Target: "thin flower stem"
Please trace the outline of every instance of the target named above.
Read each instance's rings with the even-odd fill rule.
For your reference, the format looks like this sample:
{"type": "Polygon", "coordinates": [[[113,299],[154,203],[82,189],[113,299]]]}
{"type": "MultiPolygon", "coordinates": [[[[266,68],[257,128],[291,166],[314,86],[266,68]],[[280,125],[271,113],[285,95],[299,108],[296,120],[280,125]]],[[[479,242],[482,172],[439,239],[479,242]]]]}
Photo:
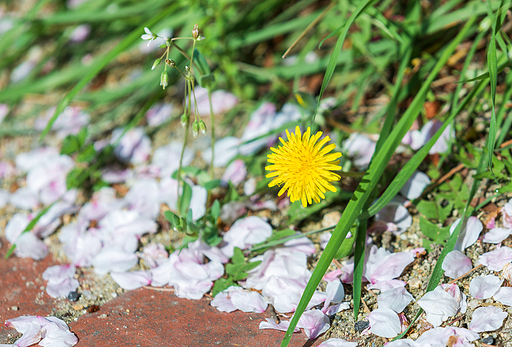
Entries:
{"type": "Polygon", "coordinates": [[[211,124],[211,149],[212,151],[210,169],[210,174],[212,181],[214,178],[214,155],[215,137],[214,116],[212,102],[211,93],[211,89],[212,88],[208,87],[208,94],[210,110],[211,124]]]}
{"type": "Polygon", "coordinates": [[[178,197],[177,204],[178,213],[182,218],[181,213],[181,201],[180,197],[181,179],[182,166],[183,162],[184,154],[186,148],[188,136],[190,121],[190,104],[191,100],[190,89],[190,81],[187,81],[186,86],[186,98],[188,95],[188,105],[185,106],[185,113],[187,116],[187,121],[185,127],[185,134],[182,149],[180,157],[177,180],[178,182],[178,186],[177,193],[178,197]]]}

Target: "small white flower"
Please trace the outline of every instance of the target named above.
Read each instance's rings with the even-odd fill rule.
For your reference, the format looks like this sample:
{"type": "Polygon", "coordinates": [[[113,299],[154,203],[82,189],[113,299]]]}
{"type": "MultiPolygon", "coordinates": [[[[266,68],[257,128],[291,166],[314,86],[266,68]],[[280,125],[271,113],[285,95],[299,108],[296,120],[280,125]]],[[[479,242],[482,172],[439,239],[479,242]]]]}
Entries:
{"type": "Polygon", "coordinates": [[[144,30],[146,34],[144,34],[140,37],[144,40],[148,40],[148,47],[150,43],[157,38],[157,35],[153,34],[150,30],[149,28],[145,27],[144,30]]]}

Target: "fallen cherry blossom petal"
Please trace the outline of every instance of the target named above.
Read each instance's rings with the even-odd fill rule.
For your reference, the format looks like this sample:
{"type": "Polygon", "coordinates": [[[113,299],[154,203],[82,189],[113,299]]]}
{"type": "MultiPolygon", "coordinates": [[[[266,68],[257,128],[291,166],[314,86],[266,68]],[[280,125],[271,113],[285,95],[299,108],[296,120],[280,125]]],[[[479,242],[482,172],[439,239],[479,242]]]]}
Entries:
{"type": "Polygon", "coordinates": [[[399,340],[386,343],[385,346],[394,347],[421,347],[418,343],[412,340],[408,339],[401,339],[403,340],[399,340]]]}
{"type": "Polygon", "coordinates": [[[330,327],[330,320],[322,311],[318,310],[311,310],[303,313],[298,322],[296,327],[303,328],[306,335],[309,339],[314,339],[323,333],[327,331],[330,327]]]}
{"type": "Polygon", "coordinates": [[[359,343],[355,342],[350,342],[343,339],[337,338],[332,338],[325,341],[318,345],[318,347],[357,347],[359,343]]]}
{"type": "Polygon", "coordinates": [[[146,263],[150,268],[154,268],[161,264],[168,259],[169,255],[164,246],[160,243],[152,243],[145,246],[143,252],[139,255],[146,263]]]}
{"type": "Polygon", "coordinates": [[[235,307],[240,310],[244,312],[255,312],[260,313],[264,312],[267,308],[267,303],[261,294],[257,293],[259,292],[242,290],[238,292],[233,293],[231,300],[235,307]]]}
{"type": "Polygon", "coordinates": [[[235,187],[244,181],[247,175],[247,170],[245,164],[243,160],[237,159],[228,165],[222,177],[222,181],[226,182],[230,181],[235,187]]]}
{"type": "MultiPolygon", "coordinates": [[[[289,250],[291,249],[304,253],[309,256],[315,253],[316,253],[316,248],[314,244],[309,238],[304,236],[305,237],[301,237],[294,239],[288,241],[283,244],[284,247],[289,250]]],[[[301,233],[297,232],[296,235],[301,233]]]]}
{"type": "Polygon", "coordinates": [[[119,247],[118,246],[104,247],[94,258],[91,262],[91,264],[94,268],[94,271],[99,275],[104,275],[110,272],[124,272],[128,270],[137,264],[138,258],[134,253],[127,252],[119,247]]]}
{"type": "Polygon", "coordinates": [[[195,184],[192,188],[192,194],[189,208],[192,210],[192,219],[195,221],[204,216],[206,212],[206,202],[208,193],[206,188],[195,184]]]}
{"type": "MultiPolygon", "coordinates": [[[[272,329],[284,331],[287,331],[288,327],[289,327],[290,321],[281,320],[280,323],[276,323],[273,319],[269,318],[266,318],[266,321],[262,321],[259,325],[259,329],[272,329]]],[[[301,330],[300,329],[296,327],[293,332],[298,332],[301,330]]]]}
{"type": "Polygon", "coordinates": [[[508,247],[503,246],[491,252],[485,253],[479,256],[479,263],[485,265],[489,270],[494,271],[501,271],[505,265],[512,261],[512,249],[508,247]]]}
{"type": "Polygon", "coordinates": [[[460,289],[457,284],[453,283],[449,284],[441,284],[440,287],[449,294],[453,297],[458,304],[459,308],[458,312],[463,313],[465,313],[467,309],[467,297],[460,289]]]}
{"type": "Polygon", "coordinates": [[[393,229],[388,228],[388,230],[393,232],[395,235],[399,235],[408,229],[412,224],[412,217],[409,213],[407,209],[403,205],[404,202],[402,198],[396,197],[391,201],[382,209],[375,215],[375,222],[382,222],[393,226],[393,229]]]}
{"type": "Polygon", "coordinates": [[[323,276],[322,280],[329,282],[338,280],[340,275],[344,272],[340,269],[336,269],[327,273],[323,276]]]}
{"type": "Polygon", "coordinates": [[[383,248],[378,248],[374,245],[370,250],[364,273],[365,278],[369,280],[371,284],[375,284],[381,281],[388,281],[400,276],[403,271],[408,265],[414,261],[414,255],[410,252],[391,253],[383,248]]]}
{"type": "Polygon", "coordinates": [[[405,196],[410,200],[416,199],[422,195],[424,188],[431,183],[429,176],[424,173],[416,170],[413,174],[400,190],[400,193],[405,196]]]}
{"type": "Polygon", "coordinates": [[[442,269],[445,271],[444,275],[453,279],[458,278],[472,269],[472,264],[471,259],[458,250],[455,250],[448,253],[445,258],[442,265],[442,269]]]}
{"type": "Polygon", "coordinates": [[[252,216],[238,220],[233,224],[228,232],[224,236],[224,240],[228,244],[221,249],[224,254],[230,258],[233,254],[234,248],[237,247],[241,249],[245,249],[255,244],[265,241],[272,233],[272,227],[258,216],[252,216]]]}
{"type": "Polygon", "coordinates": [[[392,309],[388,308],[380,308],[374,310],[368,315],[368,319],[370,323],[370,332],[376,335],[381,337],[392,338],[398,335],[401,331],[401,325],[400,320],[398,316],[392,309]]]}
{"type": "Polygon", "coordinates": [[[337,304],[343,301],[345,294],[343,284],[339,280],[335,281],[328,282],[326,289],[326,297],[323,308],[322,307],[322,312],[326,312],[328,308],[331,303],[337,304]]]}
{"type": "Polygon", "coordinates": [[[512,229],[504,228],[494,228],[488,231],[485,235],[484,235],[482,240],[483,242],[496,244],[501,242],[507,238],[512,234],[512,229]]]}
{"type": "Polygon", "coordinates": [[[348,309],[350,308],[350,303],[346,302],[344,302],[339,304],[331,306],[324,312],[327,316],[331,316],[335,315],[335,314],[348,309]]]}
{"type": "Polygon", "coordinates": [[[398,313],[403,312],[404,308],[415,298],[403,287],[396,288],[384,291],[377,297],[378,305],[379,308],[391,308],[394,312],[398,313]]]}
{"type": "MultiPolygon", "coordinates": [[[[152,164],[160,169],[159,177],[166,178],[171,176],[179,167],[180,158],[182,151],[183,144],[179,142],[172,142],[168,144],[157,148],[154,153],[152,159],[152,164]]],[[[189,148],[185,148],[183,155],[183,167],[190,165],[196,154],[189,148]]]]}
{"type": "Polygon", "coordinates": [[[438,286],[432,291],[428,292],[421,298],[417,302],[420,307],[426,312],[426,318],[428,322],[435,326],[438,326],[449,317],[457,314],[460,308],[460,304],[452,295],[448,293],[440,286],[438,286]]]}
{"type": "Polygon", "coordinates": [[[503,282],[499,277],[492,275],[486,275],[484,276],[478,276],[472,279],[470,284],[469,291],[472,297],[478,299],[487,299],[493,296],[498,290],[503,282]]]}
{"type": "MultiPolygon", "coordinates": [[[[464,229],[460,231],[456,244],[454,248],[456,250],[463,251],[470,246],[474,244],[477,240],[483,228],[481,221],[475,216],[470,216],[468,219],[464,229]]],[[[461,219],[459,218],[451,225],[450,230],[450,235],[454,232],[459,223],[460,223],[461,219]]]]}
{"type": "Polygon", "coordinates": [[[502,287],[493,295],[493,299],[503,304],[508,306],[512,306],[512,287],[502,287]]]}
{"type": "Polygon", "coordinates": [[[23,336],[15,342],[14,346],[23,347],[31,346],[36,343],[44,347],[65,347],[74,346],[78,341],[77,337],[69,331],[67,324],[63,321],[55,317],[26,316],[16,318],[5,321],[6,326],[16,329],[19,332],[23,334],[23,336]]]}
{"type": "Polygon", "coordinates": [[[375,150],[376,143],[365,136],[357,133],[352,133],[349,137],[344,143],[343,146],[346,150],[347,155],[354,158],[353,162],[356,166],[365,168],[369,164],[375,150]]]}
{"type": "Polygon", "coordinates": [[[129,209],[137,211],[143,216],[154,220],[158,216],[160,208],[158,183],[152,179],[145,179],[139,180],[130,188],[124,199],[129,209]]]}
{"type": "MultiPolygon", "coordinates": [[[[223,138],[216,141],[214,149],[215,150],[214,157],[214,167],[224,167],[239,153],[238,147],[241,142],[239,138],[231,136],[228,136],[223,138]]],[[[211,147],[203,151],[202,155],[203,161],[210,163],[212,154],[211,147]]]]}
{"type": "Polygon", "coordinates": [[[122,288],[126,290],[132,290],[137,289],[143,286],[151,285],[151,275],[149,271],[133,271],[131,272],[126,272],[122,273],[118,272],[111,272],[111,276],[118,285],[122,288]]]}
{"type": "Polygon", "coordinates": [[[436,328],[428,330],[421,335],[416,341],[420,346],[430,347],[439,346],[448,346],[449,341],[452,337],[456,337],[457,344],[455,344],[452,346],[469,347],[474,345],[466,343],[475,340],[479,338],[479,334],[473,331],[464,328],[450,327],[443,328],[439,327],[434,327],[436,328]]]}
{"type": "Polygon", "coordinates": [[[507,312],[503,312],[500,308],[493,306],[488,306],[484,307],[480,307],[475,310],[472,315],[472,319],[469,325],[469,329],[476,332],[481,332],[492,331],[496,330],[502,326],[504,319],[508,316],[507,312]]]}

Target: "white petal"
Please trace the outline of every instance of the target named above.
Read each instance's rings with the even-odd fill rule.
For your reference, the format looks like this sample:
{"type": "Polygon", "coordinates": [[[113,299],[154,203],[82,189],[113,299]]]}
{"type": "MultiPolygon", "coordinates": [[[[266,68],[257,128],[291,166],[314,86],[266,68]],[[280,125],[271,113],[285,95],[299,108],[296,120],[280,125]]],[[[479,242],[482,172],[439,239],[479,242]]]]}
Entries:
{"type": "Polygon", "coordinates": [[[308,338],[313,339],[317,338],[318,336],[327,331],[330,327],[330,323],[329,319],[322,311],[318,310],[311,310],[303,313],[297,325],[298,328],[303,328],[308,338]]]}
{"type": "Polygon", "coordinates": [[[404,185],[400,191],[403,195],[407,197],[407,199],[412,200],[420,197],[422,193],[426,186],[430,184],[431,182],[430,178],[424,173],[419,171],[415,171],[415,172],[404,185]]]}
{"type": "Polygon", "coordinates": [[[496,276],[492,275],[487,275],[485,276],[477,276],[471,281],[469,290],[472,297],[478,299],[487,299],[493,296],[498,290],[500,288],[503,281],[496,276]]]}
{"type": "MultiPolygon", "coordinates": [[[[480,220],[476,217],[473,216],[468,218],[466,225],[464,229],[460,231],[458,239],[454,249],[462,251],[476,242],[482,230],[483,230],[483,226],[480,220]]],[[[452,234],[455,230],[457,226],[460,222],[460,219],[458,219],[450,226],[450,233],[452,234]]]]}
{"type": "Polygon", "coordinates": [[[404,287],[396,288],[384,291],[377,297],[378,303],[378,308],[391,308],[394,312],[399,313],[403,311],[403,310],[414,298],[404,287]]]}
{"type": "Polygon", "coordinates": [[[355,342],[349,342],[345,340],[337,338],[332,338],[330,339],[325,341],[318,345],[318,347],[357,347],[359,343],[355,342]]]}
{"type": "Polygon", "coordinates": [[[501,271],[505,265],[512,261],[512,249],[508,247],[503,246],[495,250],[482,254],[479,258],[479,263],[485,265],[489,270],[494,271],[501,271]]]}
{"type": "Polygon", "coordinates": [[[511,235],[512,233],[512,229],[504,228],[493,228],[488,232],[484,235],[482,240],[483,242],[496,244],[501,242],[511,235]]]}
{"type": "Polygon", "coordinates": [[[459,277],[466,273],[472,269],[472,264],[471,259],[458,250],[455,250],[448,253],[445,258],[442,265],[442,269],[445,271],[444,275],[454,279],[459,277]]]}
{"type": "Polygon", "coordinates": [[[401,331],[401,325],[400,320],[397,314],[392,310],[388,308],[378,308],[370,313],[368,316],[368,319],[370,323],[370,331],[374,334],[381,337],[392,338],[398,335],[401,331]]]}
{"type": "Polygon", "coordinates": [[[134,271],[132,272],[124,272],[126,273],[112,272],[111,274],[112,278],[118,283],[120,287],[126,290],[132,290],[137,289],[143,286],[151,285],[151,273],[148,271],[134,271]]]}
{"type": "Polygon", "coordinates": [[[487,306],[478,308],[474,311],[472,316],[472,320],[469,325],[469,329],[476,332],[494,331],[501,327],[504,319],[509,315],[497,307],[493,306],[487,306]]]}

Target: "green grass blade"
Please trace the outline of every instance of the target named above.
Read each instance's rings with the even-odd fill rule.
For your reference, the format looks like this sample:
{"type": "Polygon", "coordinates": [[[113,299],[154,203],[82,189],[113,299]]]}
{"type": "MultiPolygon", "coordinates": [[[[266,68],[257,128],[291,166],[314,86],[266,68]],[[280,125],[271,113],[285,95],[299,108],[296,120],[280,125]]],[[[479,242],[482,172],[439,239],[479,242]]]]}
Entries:
{"type": "MultiPolygon", "coordinates": [[[[359,308],[361,300],[362,286],[362,280],[364,271],[365,259],[365,253],[367,233],[368,221],[369,220],[365,219],[360,222],[357,228],[357,232],[355,241],[354,260],[353,292],[353,312],[355,321],[357,321],[357,317],[359,312],[359,308]]],[[[365,208],[369,207],[368,206],[368,200],[365,204],[365,208]]]]}
{"type": "Polygon", "coordinates": [[[325,73],[320,92],[318,98],[317,104],[312,118],[312,123],[313,123],[319,106],[323,95],[334,73],[337,64],[338,56],[341,50],[349,29],[356,19],[374,0],[366,0],[362,2],[352,14],[340,34],[337,41],[332,53],[325,73]]]}
{"type": "Polygon", "coordinates": [[[369,208],[368,213],[364,213],[358,218],[361,219],[369,218],[377,213],[388,204],[391,200],[400,190],[410,177],[423,161],[428,154],[430,149],[441,135],[446,128],[454,119],[469,103],[473,98],[484,90],[486,86],[485,82],[481,81],[466,97],[457,110],[449,116],[441,127],[429,141],[429,142],[422,147],[407,163],[400,171],[376,203],[369,208]]]}
{"type": "MultiPolygon", "coordinates": [[[[22,232],[17,238],[18,239],[23,234],[32,230],[36,224],[40,219],[55,203],[53,203],[41,210],[35,218],[31,220],[24,230],[22,232]]],[[[15,240],[14,244],[10,247],[6,254],[5,253],[4,259],[8,259],[10,256],[14,251],[16,247],[16,241],[18,240],[15,240]]]]}
{"type": "Polygon", "coordinates": [[[153,25],[172,12],[177,8],[176,4],[173,4],[153,17],[144,24],[134,30],[113,49],[105,55],[94,62],[85,74],[83,78],[75,85],[71,91],[67,93],[63,99],[58,104],[52,117],[41,134],[40,139],[41,140],[45,137],[60,114],[71,101],[78,92],[107,65],[110,61],[127,48],[134,42],[139,39],[143,32],[144,27],[153,25]]]}
{"type": "Polygon", "coordinates": [[[432,82],[460,43],[464,39],[475,20],[473,16],[461,29],[458,34],[444,51],[421,88],[400,120],[394,128],[377,156],[372,157],[372,161],[365,175],[358,186],[346,208],[317,264],[301,298],[281,345],[281,347],[287,346],[300,317],[306,308],[318,285],[354,222],[379,181],[391,157],[401,140],[421,111],[424,100],[432,82]]]}
{"type": "Polygon", "coordinates": [[[488,161],[489,169],[492,174],[492,157],[494,153],[495,144],[496,142],[497,130],[495,106],[498,68],[497,70],[496,34],[496,25],[497,17],[493,15],[492,29],[492,33],[487,53],[487,60],[489,73],[491,92],[491,117],[489,130],[488,137],[486,143],[486,147],[488,151],[488,161]]]}

